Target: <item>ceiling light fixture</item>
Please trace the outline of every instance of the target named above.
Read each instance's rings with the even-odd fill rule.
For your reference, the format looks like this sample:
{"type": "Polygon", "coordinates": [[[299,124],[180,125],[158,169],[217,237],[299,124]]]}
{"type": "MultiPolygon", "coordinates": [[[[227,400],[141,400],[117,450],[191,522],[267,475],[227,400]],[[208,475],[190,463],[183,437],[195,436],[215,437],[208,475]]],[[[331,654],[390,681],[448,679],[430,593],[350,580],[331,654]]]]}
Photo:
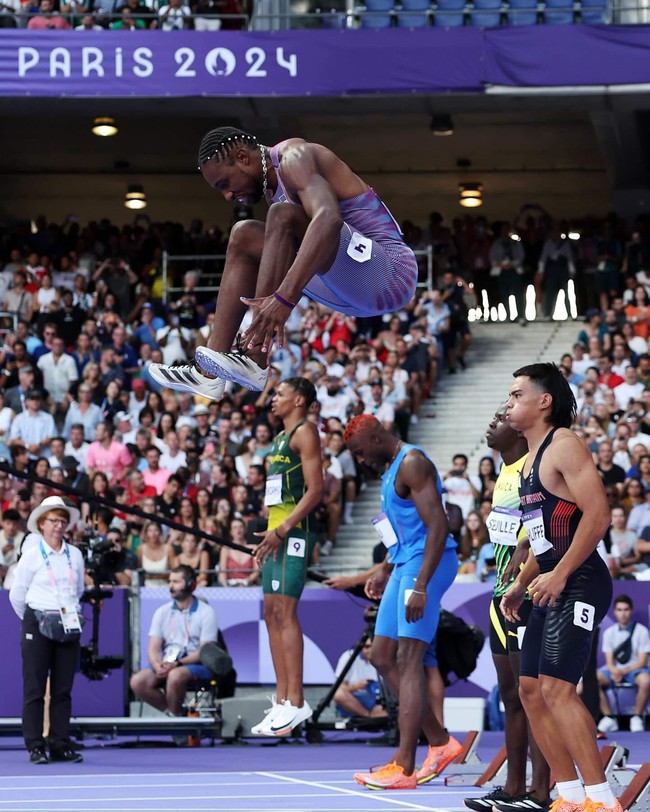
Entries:
{"type": "Polygon", "coordinates": [[[100,137],[107,137],[116,135],[119,132],[114,119],[110,117],[98,117],[94,119],[92,130],[92,133],[100,137]]]}
{"type": "Polygon", "coordinates": [[[478,183],[466,183],[459,186],[460,197],[459,202],[462,207],[473,208],[481,206],[483,202],[482,197],[482,185],[478,183]]]}
{"type": "Polygon", "coordinates": [[[130,209],[135,210],[144,209],[147,205],[146,195],[145,195],[143,186],[139,185],[129,185],[128,190],[125,196],[124,206],[130,209]]]}
{"type": "Polygon", "coordinates": [[[439,115],[434,114],[431,119],[430,128],[434,136],[449,136],[453,135],[454,130],[451,116],[447,114],[439,115]]]}

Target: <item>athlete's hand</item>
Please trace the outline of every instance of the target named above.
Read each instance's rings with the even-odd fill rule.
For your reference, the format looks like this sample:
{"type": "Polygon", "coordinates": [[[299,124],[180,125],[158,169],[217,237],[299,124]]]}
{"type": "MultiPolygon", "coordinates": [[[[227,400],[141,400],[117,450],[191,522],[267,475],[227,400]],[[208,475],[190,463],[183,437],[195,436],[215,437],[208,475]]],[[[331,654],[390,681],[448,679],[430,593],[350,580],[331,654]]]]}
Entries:
{"type": "Polygon", "coordinates": [[[371,576],[367,581],[364,589],[366,596],[373,600],[378,600],[382,596],[389,578],[390,573],[382,571],[371,576]]]}
{"type": "Polygon", "coordinates": [[[512,579],[516,578],[520,571],[522,565],[526,562],[529,552],[529,548],[528,544],[518,543],[508,565],[504,571],[500,582],[502,586],[506,586],[512,579]]]}
{"type": "Polygon", "coordinates": [[[408,623],[416,622],[423,617],[427,601],[427,594],[413,591],[409,598],[406,607],[406,619],[408,623]]]}
{"type": "Polygon", "coordinates": [[[562,576],[556,569],[552,571],[538,576],[529,585],[528,590],[536,607],[553,606],[556,600],[564,589],[566,585],[566,577],[562,576]]]}
{"type": "Polygon", "coordinates": [[[254,349],[261,345],[261,352],[270,353],[274,343],[278,343],[280,347],[286,345],[285,325],[291,312],[290,308],[278,301],[273,295],[265,297],[251,298],[241,297],[241,301],[246,305],[255,309],[256,313],[248,329],[243,336],[244,349],[254,349]]]}
{"type": "Polygon", "coordinates": [[[338,576],[326,579],[323,583],[336,590],[346,590],[356,585],[355,579],[351,576],[338,576]]]}
{"type": "Polygon", "coordinates": [[[520,584],[515,581],[502,598],[499,607],[505,619],[511,622],[516,622],[520,620],[519,609],[524,599],[525,592],[525,588],[520,584]]]}
{"type": "Polygon", "coordinates": [[[253,534],[258,537],[262,537],[262,541],[253,549],[253,556],[259,568],[272,556],[275,560],[282,541],[274,529],[270,531],[264,531],[253,534]]]}

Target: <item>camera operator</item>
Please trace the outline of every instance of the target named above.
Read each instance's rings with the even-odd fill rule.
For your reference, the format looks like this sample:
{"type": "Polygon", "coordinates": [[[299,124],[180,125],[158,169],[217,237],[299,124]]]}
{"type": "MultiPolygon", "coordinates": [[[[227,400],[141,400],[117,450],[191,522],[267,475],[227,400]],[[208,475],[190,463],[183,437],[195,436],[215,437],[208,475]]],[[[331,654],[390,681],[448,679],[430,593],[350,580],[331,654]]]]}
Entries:
{"type": "Polygon", "coordinates": [[[91,566],[89,568],[99,584],[108,584],[120,586],[131,586],[133,571],[137,569],[137,561],[134,553],[124,547],[124,537],[118,529],[109,527],[99,545],[91,546],[92,555],[90,560],[91,566]]]}
{"type": "Polygon", "coordinates": [[[80,654],[79,640],[81,631],[79,599],[84,591],[84,567],[81,552],[64,541],[65,531],[79,519],[79,510],[67,505],[60,496],[49,496],[32,511],[26,527],[38,540],[22,556],[15,570],[9,597],[16,614],[22,619],[23,701],[23,734],[32,764],[45,764],[49,761],[81,762],[83,757],[72,749],[69,734],[72,685],[80,654]],[[49,760],[43,735],[44,700],[48,674],[50,678],[50,715],[49,760]]]}
{"type": "Polygon", "coordinates": [[[179,565],[169,573],[169,590],[172,601],[158,608],[153,616],[149,633],[148,657],[150,666],[132,676],[130,685],[135,696],[156,708],[176,716],[181,715],[184,696],[189,685],[196,681],[206,681],[213,678],[213,671],[201,664],[201,649],[205,644],[217,642],[218,626],[216,615],[211,606],[192,595],[196,585],[196,575],[193,569],[186,565],[179,565]]]}

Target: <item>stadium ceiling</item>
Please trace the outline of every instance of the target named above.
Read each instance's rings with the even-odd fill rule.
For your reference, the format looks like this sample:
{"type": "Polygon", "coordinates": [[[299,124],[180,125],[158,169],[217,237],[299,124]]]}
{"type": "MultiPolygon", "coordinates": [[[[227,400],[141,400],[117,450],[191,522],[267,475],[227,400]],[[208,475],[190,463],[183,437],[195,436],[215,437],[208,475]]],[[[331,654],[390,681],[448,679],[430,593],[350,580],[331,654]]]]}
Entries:
{"type": "MultiPolygon", "coordinates": [[[[446,154],[451,150],[457,158],[468,157],[473,165],[508,170],[533,164],[581,163],[574,157],[562,156],[565,131],[581,126],[594,128],[601,144],[617,120],[650,108],[650,94],[528,92],[524,90],[492,95],[484,94],[278,98],[94,99],[0,99],[0,112],[5,124],[0,130],[0,174],[9,175],[34,173],[127,172],[170,174],[194,171],[194,156],[199,139],[206,130],[221,123],[243,127],[269,144],[293,134],[321,141],[335,148],[352,134],[372,163],[388,164],[385,169],[403,169],[413,157],[413,147],[446,154]],[[459,125],[456,135],[448,139],[432,139],[429,126],[432,113],[450,113],[459,125]],[[121,131],[116,138],[98,139],[89,132],[94,115],[116,117],[121,131]],[[541,150],[533,157],[533,127],[554,128],[557,134],[555,155],[541,150]],[[494,128],[507,139],[510,158],[507,166],[494,165],[494,128]],[[375,144],[394,142],[388,162],[383,148],[375,148],[375,144]],[[405,148],[399,158],[397,144],[405,148]]],[[[594,164],[586,144],[584,166],[594,164]]]]}

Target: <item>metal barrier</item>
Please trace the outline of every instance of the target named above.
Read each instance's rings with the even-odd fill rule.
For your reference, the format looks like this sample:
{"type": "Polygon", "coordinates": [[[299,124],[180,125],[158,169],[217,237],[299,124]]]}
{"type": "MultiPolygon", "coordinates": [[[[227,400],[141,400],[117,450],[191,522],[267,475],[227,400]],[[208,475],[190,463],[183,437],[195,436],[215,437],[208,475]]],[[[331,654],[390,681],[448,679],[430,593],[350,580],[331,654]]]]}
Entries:
{"type": "MultiPolygon", "coordinates": [[[[163,285],[162,298],[162,303],[166,306],[171,295],[183,292],[183,287],[169,287],[169,283],[174,279],[169,266],[175,262],[199,263],[206,262],[220,263],[225,261],[226,254],[200,255],[177,255],[164,251],[162,258],[162,281],[163,285]]],[[[413,251],[418,260],[419,271],[417,289],[432,290],[434,278],[433,247],[427,245],[427,249],[413,251]],[[426,266],[422,267],[421,259],[426,260],[426,266]]],[[[196,270],[200,272],[201,278],[210,280],[214,278],[220,280],[223,269],[206,273],[201,267],[195,268],[188,268],[183,271],[196,270]]],[[[220,285],[199,285],[192,290],[198,292],[208,292],[218,294],[220,285]]]]}

